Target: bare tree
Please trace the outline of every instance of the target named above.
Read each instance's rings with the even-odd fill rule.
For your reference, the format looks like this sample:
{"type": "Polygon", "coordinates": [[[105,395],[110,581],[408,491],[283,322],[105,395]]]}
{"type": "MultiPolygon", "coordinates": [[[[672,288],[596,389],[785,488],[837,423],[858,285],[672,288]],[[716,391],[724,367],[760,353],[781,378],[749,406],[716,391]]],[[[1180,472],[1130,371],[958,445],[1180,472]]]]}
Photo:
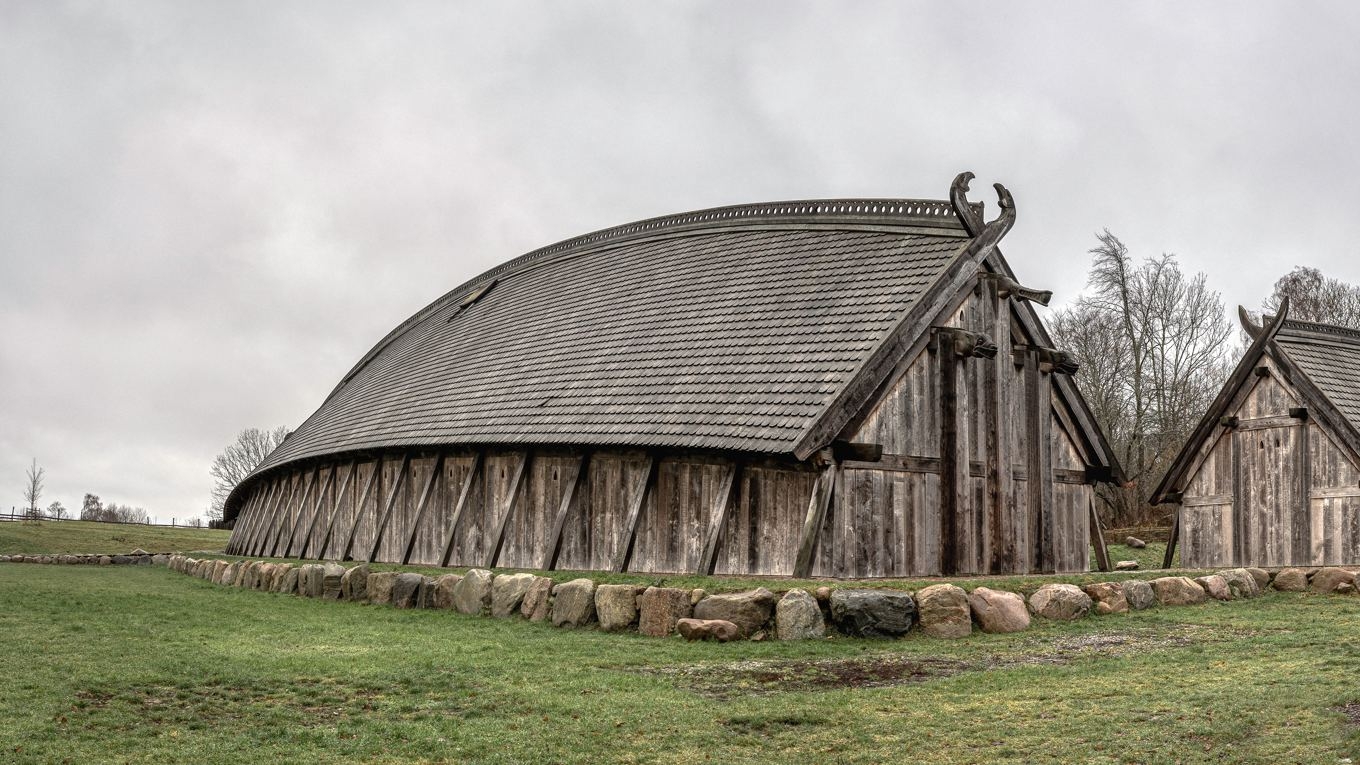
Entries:
{"type": "Polygon", "coordinates": [[[37,465],[36,459],[33,459],[31,466],[26,472],[26,486],[24,492],[24,498],[27,503],[27,517],[31,519],[41,518],[41,513],[38,504],[42,494],[44,484],[45,470],[37,465]]]}
{"type": "Polygon", "coordinates": [[[1338,325],[1360,329],[1360,287],[1324,275],[1317,269],[1299,265],[1276,281],[1272,295],[1264,301],[1263,307],[1267,313],[1277,312],[1280,304],[1287,296],[1290,301],[1290,319],[1338,325]]]}
{"type": "Polygon", "coordinates": [[[206,515],[211,520],[221,520],[225,502],[231,491],[263,461],[290,433],[286,427],[281,426],[271,430],[248,428],[239,433],[236,440],[214,458],[209,472],[214,481],[211,503],[206,515]]]}
{"type": "Polygon", "coordinates": [[[91,493],[85,493],[80,514],[80,519],[94,521],[104,520],[103,515],[103,505],[99,496],[91,493]]]}
{"type": "Polygon", "coordinates": [[[53,501],[48,507],[47,511],[48,517],[59,520],[66,518],[69,514],[67,510],[60,501],[53,501]]]}
{"type": "Polygon", "coordinates": [[[1230,368],[1225,343],[1231,332],[1219,294],[1207,288],[1205,275],[1185,276],[1172,255],[1164,254],[1136,264],[1123,243],[1108,230],[1098,235],[1099,245],[1091,250],[1093,263],[1088,285],[1091,291],[1054,317],[1052,328],[1056,342],[1075,353],[1082,365],[1076,379],[1131,482],[1129,486],[1101,493],[1112,523],[1119,526],[1147,519],[1142,485],[1159,478],[1217,392],[1230,368]]]}

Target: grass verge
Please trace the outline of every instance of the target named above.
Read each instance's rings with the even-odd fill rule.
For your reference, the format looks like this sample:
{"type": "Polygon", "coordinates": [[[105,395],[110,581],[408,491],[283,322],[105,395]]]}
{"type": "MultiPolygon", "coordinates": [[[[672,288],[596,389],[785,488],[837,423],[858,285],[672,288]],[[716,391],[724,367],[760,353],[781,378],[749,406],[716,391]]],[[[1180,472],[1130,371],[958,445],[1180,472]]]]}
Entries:
{"type": "Polygon", "coordinates": [[[0,630],[11,649],[0,654],[6,692],[0,695],[0,759],[21,762],[371,762],[576,763],[618,762],[1017,763],[1335,763],[1360,755],[1360,737],[1346,710],[1360,708],[1359,598],[1272,593],[1254,601],[1166,609],[1059,624],[1038,621],[1029,633],[944,642],[914,635],[898,641],[739,642],[723,645],[562,630],[531,623],[319,601],[215,586],[159,568],[0,565],[0,630]]]}
{"type": "Polygon", "coordinates": [[[155,526],[58,520],[0,522],[0,554],[125,554],[138,547],[152,553],[206,549],[222,550],[230,537],[231,531],[196,528],[155,526]]]}

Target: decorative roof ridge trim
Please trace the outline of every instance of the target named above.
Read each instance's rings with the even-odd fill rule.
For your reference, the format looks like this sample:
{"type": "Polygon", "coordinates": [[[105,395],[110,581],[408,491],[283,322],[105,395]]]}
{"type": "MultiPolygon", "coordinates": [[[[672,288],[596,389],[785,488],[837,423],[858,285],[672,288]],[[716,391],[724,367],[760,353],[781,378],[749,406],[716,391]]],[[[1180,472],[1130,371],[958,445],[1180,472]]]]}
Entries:
{"type": "Polygon", "coordinates": [[[1287,319],[1281,331],[1287,333],[1291,330],[1300,330],[1311,333],[1326,335],[1333,335],[1360,342],[1360,330],[1344,326],[1291,319],[1287,319]]]}

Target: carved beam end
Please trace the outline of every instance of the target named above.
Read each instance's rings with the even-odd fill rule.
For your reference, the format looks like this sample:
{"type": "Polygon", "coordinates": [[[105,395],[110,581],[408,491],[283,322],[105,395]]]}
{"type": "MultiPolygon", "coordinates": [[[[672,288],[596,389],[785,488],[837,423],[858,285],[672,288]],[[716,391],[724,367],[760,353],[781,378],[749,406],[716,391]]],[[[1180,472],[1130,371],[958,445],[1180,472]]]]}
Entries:
{"type": "Polygon", "coordinates": [[[970,183],[975,176],[972,172],[965,171],[956,176],[950,187],[950,201],[957,215],[964,225],[969,234],[976,236],[985,228],[985,224],[981,217],[967,199],[970,183]]]}
{"type": "Polygon", "coordinates": [[[994,358],[998,352],[998,348],[986,335],[972,332],[954,327],[935,327],[936,335],[935,339],[937,348],[951,352],[956,356],[962,358],[976,357],[983,358],[994,358]]]}
{"type": "Polygon", "coordinates": [[[1013,297],[1047,306],[1052,299],[1052,292],[1047,290],[1038,290],[1026,287],[1004,275],[989,272],[983,275],[996,281],[999,296],[1003,298],[1013,297]]]}

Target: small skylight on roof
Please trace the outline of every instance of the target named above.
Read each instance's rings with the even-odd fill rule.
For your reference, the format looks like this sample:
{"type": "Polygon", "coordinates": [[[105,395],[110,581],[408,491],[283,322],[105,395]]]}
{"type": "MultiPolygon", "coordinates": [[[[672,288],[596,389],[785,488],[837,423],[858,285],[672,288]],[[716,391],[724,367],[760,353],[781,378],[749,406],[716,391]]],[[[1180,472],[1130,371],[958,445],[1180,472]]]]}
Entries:
{"type": "Polygon", "coordinates": [[[499,283],[499,279],[493,279],[469,292],[460,302],[456,310],[452,313],[447,321],[451,322],[465,311],[478,302],[487,294],[499,283]]]}

